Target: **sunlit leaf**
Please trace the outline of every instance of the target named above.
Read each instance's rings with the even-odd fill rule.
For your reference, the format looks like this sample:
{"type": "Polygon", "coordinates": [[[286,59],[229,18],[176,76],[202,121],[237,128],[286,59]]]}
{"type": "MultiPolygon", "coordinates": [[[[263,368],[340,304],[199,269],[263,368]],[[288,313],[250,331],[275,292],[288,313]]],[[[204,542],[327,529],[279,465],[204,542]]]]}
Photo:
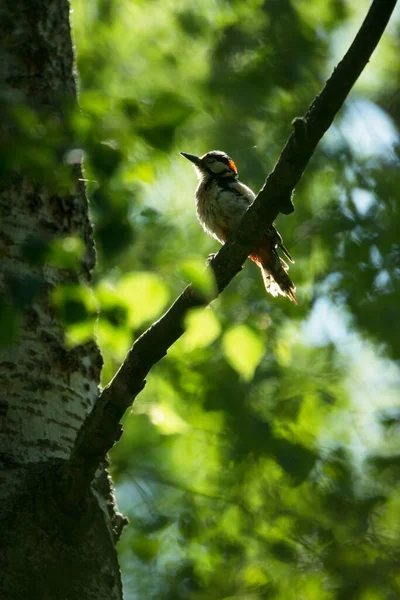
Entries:
{"type": "Polygon", "coordinates": [[[99,344],[105,351],[106,355],[111,354],[116,359],[120,361],[124,358],[132,343],[132,335],[129,329],[117,328],[113,327],[108,321],[100,317],[96,326],[96,335],[99,344]]]}
{"type": "Polygon", "coordinates": [[[223,350],[226,357],[231,366],[246,380],[251,380],[258,365],[265,351],[265,346],[261,336],[245,325],[234,326],[227,330],[223,337],[223,350]]]}
{"type": "Polygon", "coordinates": [[[77,345],[82,344],[90,340],[95,339],[95,320],[86,320],[84,321],[70,324],[65,330],[65,342],[68,347],[73,347],[77,345]]]}
{"type": "Polygon", "coordinates": [[[182,339],[180,342],[184,352],[190,352],[197,348],[204,348],[208,346],[219,336],[221,329],[220,324],[216,315],[211,309],[195,309],[190,311],[185,320],[185,326],[186,330],[182,339]]]}
{"type": "Polygon", "coordinates": [[[264,570],[261,566],[253,565],[249,565],[246,569],[244,575],[244,579],[246,584],[251,587],[256,586],[256,587],[261,586],[266,584],[269,580],[264,570]]]}
{"type": "Polygon", "coordinates": [[[147,273],[146,272],[129,274],[124,276],[116,287],[115,291],[117,295],[128,310],[128,324],[133,327],[138,327],[144,322],[148,321],[160,315],[168,300],[169,296],[168,288],[160,277],[153,273],[147,273]]]}
{"type": "Polygon", "coordinates": [[[166,435],[169,435],[177,433],[181,433],[187,430],[189,426],[172,408],[165,403],[164,404],[158,403],[160,404],[153,404],[150,408],[148,412],[150,419],[160,432],[166,435]]]}
{"type": "Polygon", "coordinates": [[[182,275],[190,282],[191,282],[194,288],[206,297],[212,297],[216,290],[215,278],[211,269],[206,269],[203,260],[195,258],[183,260],[179,265],[179,269],[182,275]]]}
{"type": "Polygon", "coordinates": [[[155,173],[153,165],[149,162],[137,163],[132,166],[130,170],[124,173],[124,179],[128,182],[136,182],[138,179],[146,183],[151,183],[155,177],[155,173]]]}

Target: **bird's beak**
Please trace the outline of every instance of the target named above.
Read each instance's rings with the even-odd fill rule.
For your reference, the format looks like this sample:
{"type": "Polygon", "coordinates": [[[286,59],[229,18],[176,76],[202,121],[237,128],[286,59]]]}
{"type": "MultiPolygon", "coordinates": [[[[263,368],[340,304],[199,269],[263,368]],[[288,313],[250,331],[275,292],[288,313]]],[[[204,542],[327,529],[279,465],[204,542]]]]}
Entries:
{"type": "Polygon", "coordinates": [[[203,163],[202,162],[201,158],[191,154],[183,152],[180,152],[181,155],[196,165],[199,166],[203,163]]]}

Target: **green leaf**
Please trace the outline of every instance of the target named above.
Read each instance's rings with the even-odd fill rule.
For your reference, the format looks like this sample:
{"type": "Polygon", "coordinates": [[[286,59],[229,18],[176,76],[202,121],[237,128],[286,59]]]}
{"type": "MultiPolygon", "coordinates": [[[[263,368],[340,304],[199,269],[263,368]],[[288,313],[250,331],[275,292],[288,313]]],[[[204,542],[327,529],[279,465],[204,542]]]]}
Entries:
{"type": "Polygon", "coordinates": [[[123,157],[122,152],[118,149],[113,147],[107,143],[100,143],[95,145],[94,145],[89,149],[90,157],[90,161],[98,177],[103,178],[111,178],[120,165],[123,157]]]}
{"type": "Polygon", "coordinates": [[[302,445],[279,438],[275,438],[271,445],[271,451],[280,465],[292,478],[295,485],[298,485],[305,480],[315,465],[319,455],[311,450],[302,445]]]}
{"type": "Polygon", "coordinates": [[[77,269],[79,266],[85,250],[85,246],[83,240],[76,236],[68,236],[60,238],[56,238],[49,247],[48,260],[51,264],[64,269],[77,269]]]}
{"type": "Polygon", "coordinates": [[[212,269],[206,269],[203,259],[191,258],[181,262],[179,265],[179,272],[193,285],[194,289],[203,295],[207,298],[212,298],[215,293],[216,289],[215,277],[214,277],[212,269]]]}
{"type": "Polygon", "coordinates": [[[283,562],[291,563],[295,561],[296,554],[295,550],[293,546],[282,540],[283,541],[278,541],[271,544],[271,551],[274,556],[279,560],[283,562]]]}
{"type": "Polygon", "coordinates": [[[160,315],[168,300],[169,296],[169,292],[167,287],[162,278],[153,273],[145,272],[129,274],[123,277],[115,289],[116,294],[120,300],[128,309],[128,321],[129,325],[135,328],[139,327],[142,323],[147,322],[160,315]]]}
{"type": "Polygon", "coordinates": [[[223,337],[223,341],[222,345],[225,356],[229,363],[245,380],[250,381],[253,377],[256,369],[265,351],[265,345],[261,337],[246,325],[236,325],[227,330],[223,337]]]}
{"type": "Polygon", "coordinates": [[[143,536],[135,538],[131,543],[131,550],[138,558],[144,562],[148,562],[156,557],[160,549],[160,541],[157,539],[152,538],[152,539],[143,536]]]}
{"type": "Polygon", "coordinates": [[[96,322],[98,311],[98,304],[92,290],[88,287],[84,285],[65,284],[57,287],[52,294],[52,301],[55,307],[59,317],[65,328],[65,339],[68,346],[74,346],[85,342],[94,337],[94,327],[96,322]]]}
{"type": "Polygon", "coordinates": [[[197,348],[204,348],[208,346],[219,336],[221,329],[219,321],[212,309],[209,308],[205,309],[195,309],[190,311],[186,317],[185,322],[186,331],[181,341],[184,351],[189,352],[197,348]]]}

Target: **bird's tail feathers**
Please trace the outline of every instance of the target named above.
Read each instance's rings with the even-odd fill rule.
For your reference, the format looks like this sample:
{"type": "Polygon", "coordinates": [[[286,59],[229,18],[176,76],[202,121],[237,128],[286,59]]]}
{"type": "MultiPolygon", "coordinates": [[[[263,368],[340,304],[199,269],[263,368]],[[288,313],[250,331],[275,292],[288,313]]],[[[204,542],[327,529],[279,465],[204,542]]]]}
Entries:
{"type": "Polygon", "coordinates": [[[282,295],[288,297],[294,304],[299,305],[295,293],[296,289],[291,279],[287,273],[288,265],[283,260],[279,258],[280,263],[281,263],[278,269],[274,269],[274,274],[271,273],[270,267],[266,268],[260,263],[260,267],[265,287],[267,292],[274,296],[282,295]]]}
{"type": "Polygon", "coordinates": [[[295,293],[296,288],[288,274],[289,266],[277,253],[277,246],[280,247],[290,261],[294,262],[290,254],[282,244],[282,240],[278,232],[273,228],[273,235],[266,235],[254,253],[248,257],[257,264],[261,270],[264,283],[267,292],[274,296],[282,295],[287,297],[298,306],[298,302],[295,293]]]}

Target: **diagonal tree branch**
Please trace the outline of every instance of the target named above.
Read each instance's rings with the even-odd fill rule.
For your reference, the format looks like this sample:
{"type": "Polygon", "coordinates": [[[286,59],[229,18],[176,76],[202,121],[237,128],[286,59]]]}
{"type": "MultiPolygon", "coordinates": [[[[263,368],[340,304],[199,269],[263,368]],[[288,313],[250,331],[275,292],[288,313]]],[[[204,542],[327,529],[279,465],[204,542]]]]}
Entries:
{"type": "MultiPolygon", "coordinates": [[[[273,222],[280,212],[288,214],[294,210],[291,200],[292,192],[299,181],[319,141],[328,129],[377,45],[389,20],[397,0],[374,0],[358,33],[345,56],[335,69],[322,91],[313,101],[303,118],[296,119],[293,123],[293,130],[273,170],[269,175],[254,202],[243,217],[238,228],[209,264],[214,272],[218,291],[216,295],[222,291],[239,271],[247,257],[256,246],[267,226],[273,222]]],[[[116,375],[103,391],[94,407],[81,428],[70,458],[63,467],[61,483],[67,503],[76,505],[85,493],[99,465],[113,445],[120,438],[122,431],[120,420],[124,413],[144,387],[146,377],[152,366],[162,358],[173,344],[184,332],[184,318],[190,309],[207,304],[212,298],[201,297],[190,284],[165,314],[146,331],[133,345],[116,375]]]]}

